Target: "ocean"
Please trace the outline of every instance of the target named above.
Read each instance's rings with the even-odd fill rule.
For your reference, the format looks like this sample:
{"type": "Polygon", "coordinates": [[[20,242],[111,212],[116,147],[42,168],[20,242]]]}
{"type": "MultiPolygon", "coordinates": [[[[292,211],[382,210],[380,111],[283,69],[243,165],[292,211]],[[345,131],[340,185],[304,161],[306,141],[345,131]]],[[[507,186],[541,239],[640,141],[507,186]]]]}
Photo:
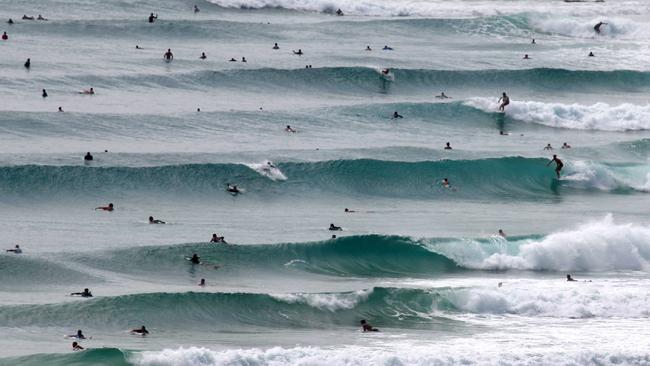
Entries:
{"type": "Polygon", "coordinates": [[[0,0],[0,30],[9,36],[0,45],[0,365],[241,366],[650,365],[650,40],[650,1],[565,2],[558,0],[67,0],[0,0]],[[502,114],[497,101],[505,91],[511,100],[502,114]],[[366,320],[380,332],[363,332],[359,321],[366,320]],[[558,179],[553,154],[564,162],[558,179]],[[94,297],[70,296],[88,287],[94,297]],[[147,337],[129,332],[146,325],[147,337]],[[215,232],[228,243],[208,242],[215,232]],[[162,58],[168,48],[174,54],[171,63],[162,58]],[[241,193],[226,192],[227,185],[236,185],[241,193]],[[113,212],[95,208],[114,203],[113,212]],[[81,329],[87,339],[70,338],[81,329]],[[187,260],[196,252],[201,265],[187,260]],[[167,224],[148,224],[150,216],[167,224]],[[73,340],[85,348],[73,352],[73,340]],[[7,252],[18,244],[23,253],[7,252]]]}

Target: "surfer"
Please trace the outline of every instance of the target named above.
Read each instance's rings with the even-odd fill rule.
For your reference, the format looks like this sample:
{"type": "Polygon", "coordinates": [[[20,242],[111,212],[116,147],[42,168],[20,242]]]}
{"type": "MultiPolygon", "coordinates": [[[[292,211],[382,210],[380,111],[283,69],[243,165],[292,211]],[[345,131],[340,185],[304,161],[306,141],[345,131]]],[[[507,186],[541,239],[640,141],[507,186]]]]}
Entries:
{"type": "Polygon", "coordinates": [[[498,230],[498,235],[504,238],[506,238],[507,237],[503,230],[501,229],[498,230]]]}
{"type": "Polygon", "coordinates": [[[163,221],[158,219],[154,219],[154,217],[152,216],[150,216],[148,221],[150,225],[151,224],[165,224],[167,223],[163,221]]]}
{"type": "Polygon", "coordinates": [[[69,295],[74,296],[89,297],[93,297],[92,293],[90,292],[88,288],[86,288],[81,292],[72,293],[69,295]]]}
{"type": "Polygon", "coordinates": [[[577,280],[573,279],[571,275],[569,274],[567,274],[566,277],[568,282],[577,282],[577,280]]]}
{"type": "Polygon", "coordinates": [[[553,149],[550,143],[548,143],[544,148],[544,150],[553,150],[553,149]]]}
{"type": "Polygon", "coordinates": [[[82,346],[78,344],[79,343],[75,341],[75,342],[72,343],[72,350],[75,351],[84,350],[84,346],[83,348],[82,346]]]}
{"type": "Polygon", "coordinates": [[[204,278],[201,278],[200,283],[197,285],[203,287],[207,284],[206,283],[204,278]]]}
{"type": "Polygon", "coordinates": [[[34,17],[32,16],[23,15],[22,19],[25,20],[34,20],[34,17]]]}
{"type": "Polygon", "coordinates": [[[230,59],[229,62],[237,62],[237,61],[234,57],[230,59]]]}
{"type": "Polygon", "coordinates": [[[7,23],[10,25],[14,24],[14,22],[10,17],[7,23]]]}
{"type": "Polygon", "coordinates": [[[532,38],[531,44],[536,44],[536,42],[535,38],[532,38]]]}
{"type": "Polygon", "coordinates": [[[95,210],[100,210],[112,212],[114,210],[114,206],[113,203],[110,203],[106,206],[104,206],[96,207],[95,210]]]}
{"type": "Polygon", "coordinates": [[[557,159],[557,155],[553,155],[553,158],[548,162],[546,166],[548,166],[553,162],[557,163],[556,164],[555,173],[556,171],[557,177],[559,180],[560,178],[560,171],[562,170],[563,166],[563,165],[562,161],[558,158],[557,159]]]}
{"type": "Polygon", "coordinates": [[[337,17],[338,16],[342,16],[344,15],[343,11],[339,8],[336,12],[337,17]]]}
{"type": "Polygon", "coordinates": [[[67,336],[70,338],[85,339],[87,338],[83,335],[82,330],[79,329],[75,335],[71,335],[67,336]]]}
{"type": "Polygon", "coordinates": [[[86,152],[88,153],[84,156],[84,161],[93,161],[93,157],[90,152],[86,152]]]}
{"type": "Polygon", "coordinates": [[[593,27],[596,33],[599,34],[601,33],[601,28],[603,25],[607,25],[609,23],[605,23],[601,21],[601,22],[598,23],[593,27]]]}
{"type": "Polygon", "coordinates": [[[148,22],[150,23],[154,23],[154,22],[158,17],[157,13],[155,16],[152,12],[148,18],[148,22]]]}
{"type": "Polygon", "coordinates": [[[139,50],[143,50],[143,48],[138,45],[136,45],[135,48],[139,50]]]}
{"type": "Polygon", "coordinates": [[[293,50],[293,53],[296,55],[302,56],[303,54],[302,50],[300,49],[298,49],[298,51],[293,50]]]}
{"type": "Polygon", "coordinates": [[[450,146],[450,142],[446,142],[446,146],[443,148],[446,150],[452,150],[452,147],[450,146]]]}
{"type": "Polygon", "coordinates": [[[363,332],[379,332],[379,329],[375,328],[369,323],[364,319],[360,321],[360,322],[363,332]]]}
{"type": "Polygon", "coordinates": [[[501,104],[499,107],[499,110],[503,112],[505,112],[505,108],[510,102],[509,98],[505,92],[503,92],[502,97],[497,101],[502,103],[501,104]]]}
{"type": "Polygon", "coordinates": [[[346,213],[355,213],[356,211],[348,209],[349,208],[345,208],[344,211],[346,213]]]}
{"type": "Polygon", "coordinates": [[[168,49],[167,52],[164,53],[163,58],[168,62],[172,61],[174,57],[172,51],[171,53],[171,49],[168,49]]]}
{"type": "Polygon", "coordinates": [[[569,143],[565,142],[564,142],[561,148],[564,149],[571,149],[571,146],[567,144],[569,143]]]}
{"type": "Polygon", "coordinates": [[[294,133],[298,132],[289,125],[287,125],[285,129],[285,132],[294,133]]]}
{"type": "Polygon", "coordinates": [[[242,61],[240,62],[245,63],[247,62],[247,61],[245,57],[242,57],[242,61]]]}
{"type": "Polygon", "coordinates": [[[191,258],[187,259],[193,264],[200,264],[200,257],[195,253],[194,253],[191,258]]]}
{"type": "Polygon", "coordinates": [[[447,99],[452,98],[448,96],[443,92],[440,93],[442,94],[435,96],[435,98],[440,99],[447,99]]]}
{"type": "Polygon", "coordinates": [[[202,59],[207,59],[207,57],[203,51],[201,55],[199,58],[202,59]]]}
{"type": "Polygon", "coordinates": [[[365,50],[366,51],[372,51],[371,47],[368,45],[367,46],[365,50]]]}
{"type": "Polygon", "coordinates": [[[42,97],[44,98],[48,97],[48,93],[47,93],[46,89],[42,89],[42,97]]]}
{"type": "Polygon", "coordinates": [[[24,67],[28,69],[31,67],[31,60],[29,57],[24,64],[24,67]]]}
{"type": "Polygon", "coordinates": [[[2,36],[2,40],[8,40],[8,36],[6,32],[4,32],[2,36]]]}
{"type": "Polygon", "coordinates": [[[342,228],[339,226],[335,226],[332,222],[329,227],[329,230],[332,231],[342,231],[342,228]]]}
{"type": "Polygon", "coordinates": [[[216,232],[215,234],[214,232],[210,241],[212,243],[226,243],[225,241],[225,237],[223,236],[217,236],[216,232]]]}
{"type": "Polygon", "coordinates": [[[279,50],[280,48],[279,49],[278,43],[274,43],[274,46],[271,48],[274,50],[279,50]]]}
{"type": "Polygon", "coordinates": [[[401,116],[396,110],[393,114],[392,119],[394,119],[403,118],[402,114],[401,116]]]}
{"type": "Polygon", "coordinates": [[[451,188],[450,182],[449,182],[448,178],[443,178],[442,183],[441,181],[441,185],[445,188],[451,188]]]}
{"type": "Polygon", "coordinates": [[[94,90],[95,89],[91,87],[90,89],[85,89],[82,91],[78,93],[80,94],[89,95],[93,95],[95,94],[94,90]]]}
{"type": "Polygon", "coordinates": [[[332,240],[337,238],[337,236],[336,235],[332,235],[331,238],[332,240]]]}
{"type": "Polygon", "coordinates": [[[139,334],[143,336],[144,336],[150,333],[149,332],[145,327],[146,326],[142,325],[141,328],[137,329],[133,329],[129,332],[132,333],[139,334]]]}
{"type": "Polygon", "coordinates": [[[525,54],[523,58],[524,59],[531,59],[528,54],[525,54]]]}
{"type": "Polygon", "coordinates": [[[58,112],[64,112],[64,111],[60,105],[58,108],[58,112]]]}
{"type": "Polygon", "coordinates": [[[7,249],[6,252],[12,252],[16,254],[21,254],[22,252],[22,250],[19,245],[15,245],[15,248],[11,249],[7,249]]]}
{"type": "Polygon", "coordinates": [[[196,4],[195,4],[193,9],[194,11],[194,13],[196,13],[200,12],[200,10],[196,4]]]}
{"type": "Polygon", "coordinates": [[[229,183],[227,183],[227,188],[226,190],[234,195],[236,195],[240,193],[241,192],[236,185],[232,185],[229,183]]]}
{"type": "Polygon", "coordinates": [[[39,14],[37,18],[37,20],[47,21],[48,19],[41,16],[43,15],[39,14]]]}
{"type": "Polygon", "coordinates": [[[588,55],[588,57],[595,57],[594,53],[590,51],[588,55]]]}
{"type": "Polygon", "coordinates": [[[381,49],[386,51],[387,50],[392,51],[393,49],[394,48],[387,46],[389,45],[386,45],[381,49]]]}

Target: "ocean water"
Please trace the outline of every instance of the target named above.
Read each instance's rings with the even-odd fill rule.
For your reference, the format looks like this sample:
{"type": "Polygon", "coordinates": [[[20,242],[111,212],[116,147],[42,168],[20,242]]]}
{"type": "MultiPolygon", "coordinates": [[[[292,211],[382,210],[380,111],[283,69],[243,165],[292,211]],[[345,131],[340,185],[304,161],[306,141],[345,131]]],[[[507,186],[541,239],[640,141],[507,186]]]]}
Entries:
{"type": "Polygon", "coordinates": [[[650,1],[565,2],[557,0],[38,0],[0,0],[0,21],[9,38],[0,42],[0,295],[0,365],[268,366],[583,365],[650,365],[650,40],[650,1]],[[86,350],[72,351],[70,337],[80,328],[89,339],[78,341],[86,350]],[[559,181],[548,161],[555,153],[565,164],[559,181]],[[512,98],[505,114],[497,113],[497,100],[504,91],[512,98]],[[363,318],[382,331],[363,333],[358,324],[363,318]],[[228,244],[208,244],[212,232],[225,236],[228,244]],[[144,324],[151,332],[146,338],[128,332],[144,324]],[[244,191],[235,197],[224,190],[230,182],[244,191]],[[68,295],[89,287],[92,299],[68,295]],[[204,265],[193,265],[184,257],[199,254],[204,265]],[[49,21],[21,20],[23,14],[46,17],[49,21]],[[149,215],[168,222],[164,225],[148,225],[149,215]],[[170,47],[175,57],[166,64],[161,56],[170,47]],[[93,209],[113,202],[114,213],[93,209]],[[3,251],[20,244],[21,255],[3,251]],[[151,11],[159,16],[153,24],[146,20],[151,11]],[[93,162],[83,162],[86,151],[94,155],[93,162]],[[599,35],[592,27],[606,21],[599,35]],[[96,95],[79,94],[93,86],[96,95]],[[331,222],[343,231],[327,231],[331,222]],[[451,99],[434,98],[444,91],[451,99]],[[390,118],[396,110],[405,118],[390,118]],[[579,282],[566,282],[569,273],[579,282]]]}

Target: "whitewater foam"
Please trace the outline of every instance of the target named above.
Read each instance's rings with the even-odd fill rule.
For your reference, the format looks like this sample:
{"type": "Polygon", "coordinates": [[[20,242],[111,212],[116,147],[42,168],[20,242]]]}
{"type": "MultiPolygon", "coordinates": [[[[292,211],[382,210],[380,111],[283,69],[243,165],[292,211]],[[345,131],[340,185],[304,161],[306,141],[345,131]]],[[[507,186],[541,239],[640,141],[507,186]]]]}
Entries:
{"type": "Polygon", "coordinates": [[[333,311],[342,310],[347,310],[355,308],[359,303],[366,300],[373,292],[372,288],[367,290],[361,290],[349,293],[301,293],[279,294],[270,294],[274,298],[289,303],[302,303],[323,310],[333,311]]]}

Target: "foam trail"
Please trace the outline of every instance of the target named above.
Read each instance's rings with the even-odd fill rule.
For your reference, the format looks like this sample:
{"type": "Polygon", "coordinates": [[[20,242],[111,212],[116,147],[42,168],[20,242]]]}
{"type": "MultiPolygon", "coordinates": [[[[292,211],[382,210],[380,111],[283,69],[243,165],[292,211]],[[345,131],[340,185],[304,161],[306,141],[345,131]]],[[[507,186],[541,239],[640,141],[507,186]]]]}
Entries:
{"type": "MultiPolygon", "coordinates": [[[[547,103],[531,101],[512,101],[507,108],[506,115],[512,118],[526,122],[540,124],[552,127],[585,130],[622,131],[650,129],[650,105],[641,106],[626,103],[616,106],[612,106],[606,103],[597,103],[591,106],[576,104],[547,103]]],[[[495,112],[497,108],[495,101],[487,98],[476,98],[465,102],[466,105],[488,112],[495,112]]]]}
{"type": "Polygon", "coordinates": [[[266,177],[274,181],[283,181],[287,180],[287,176],[276,166],[270,161],[264,161],[266,162],[258,163],[244,164],[261,175],[266,177]]]}
{"type": "Polygon", "coordinates": [[[582,38],[601,37],[631,39],[640,37],[644,34],[647,34],[650,29],[644,24],[633,21],[629,19],[619,18],[606,18],[600,17],[588,19],[575,17],[529,17],[529,24],[536,32],[582,38]],[[595,33],[594,26],[601,21],[608,24],[602,26],[600,35],[595,33]]]}

